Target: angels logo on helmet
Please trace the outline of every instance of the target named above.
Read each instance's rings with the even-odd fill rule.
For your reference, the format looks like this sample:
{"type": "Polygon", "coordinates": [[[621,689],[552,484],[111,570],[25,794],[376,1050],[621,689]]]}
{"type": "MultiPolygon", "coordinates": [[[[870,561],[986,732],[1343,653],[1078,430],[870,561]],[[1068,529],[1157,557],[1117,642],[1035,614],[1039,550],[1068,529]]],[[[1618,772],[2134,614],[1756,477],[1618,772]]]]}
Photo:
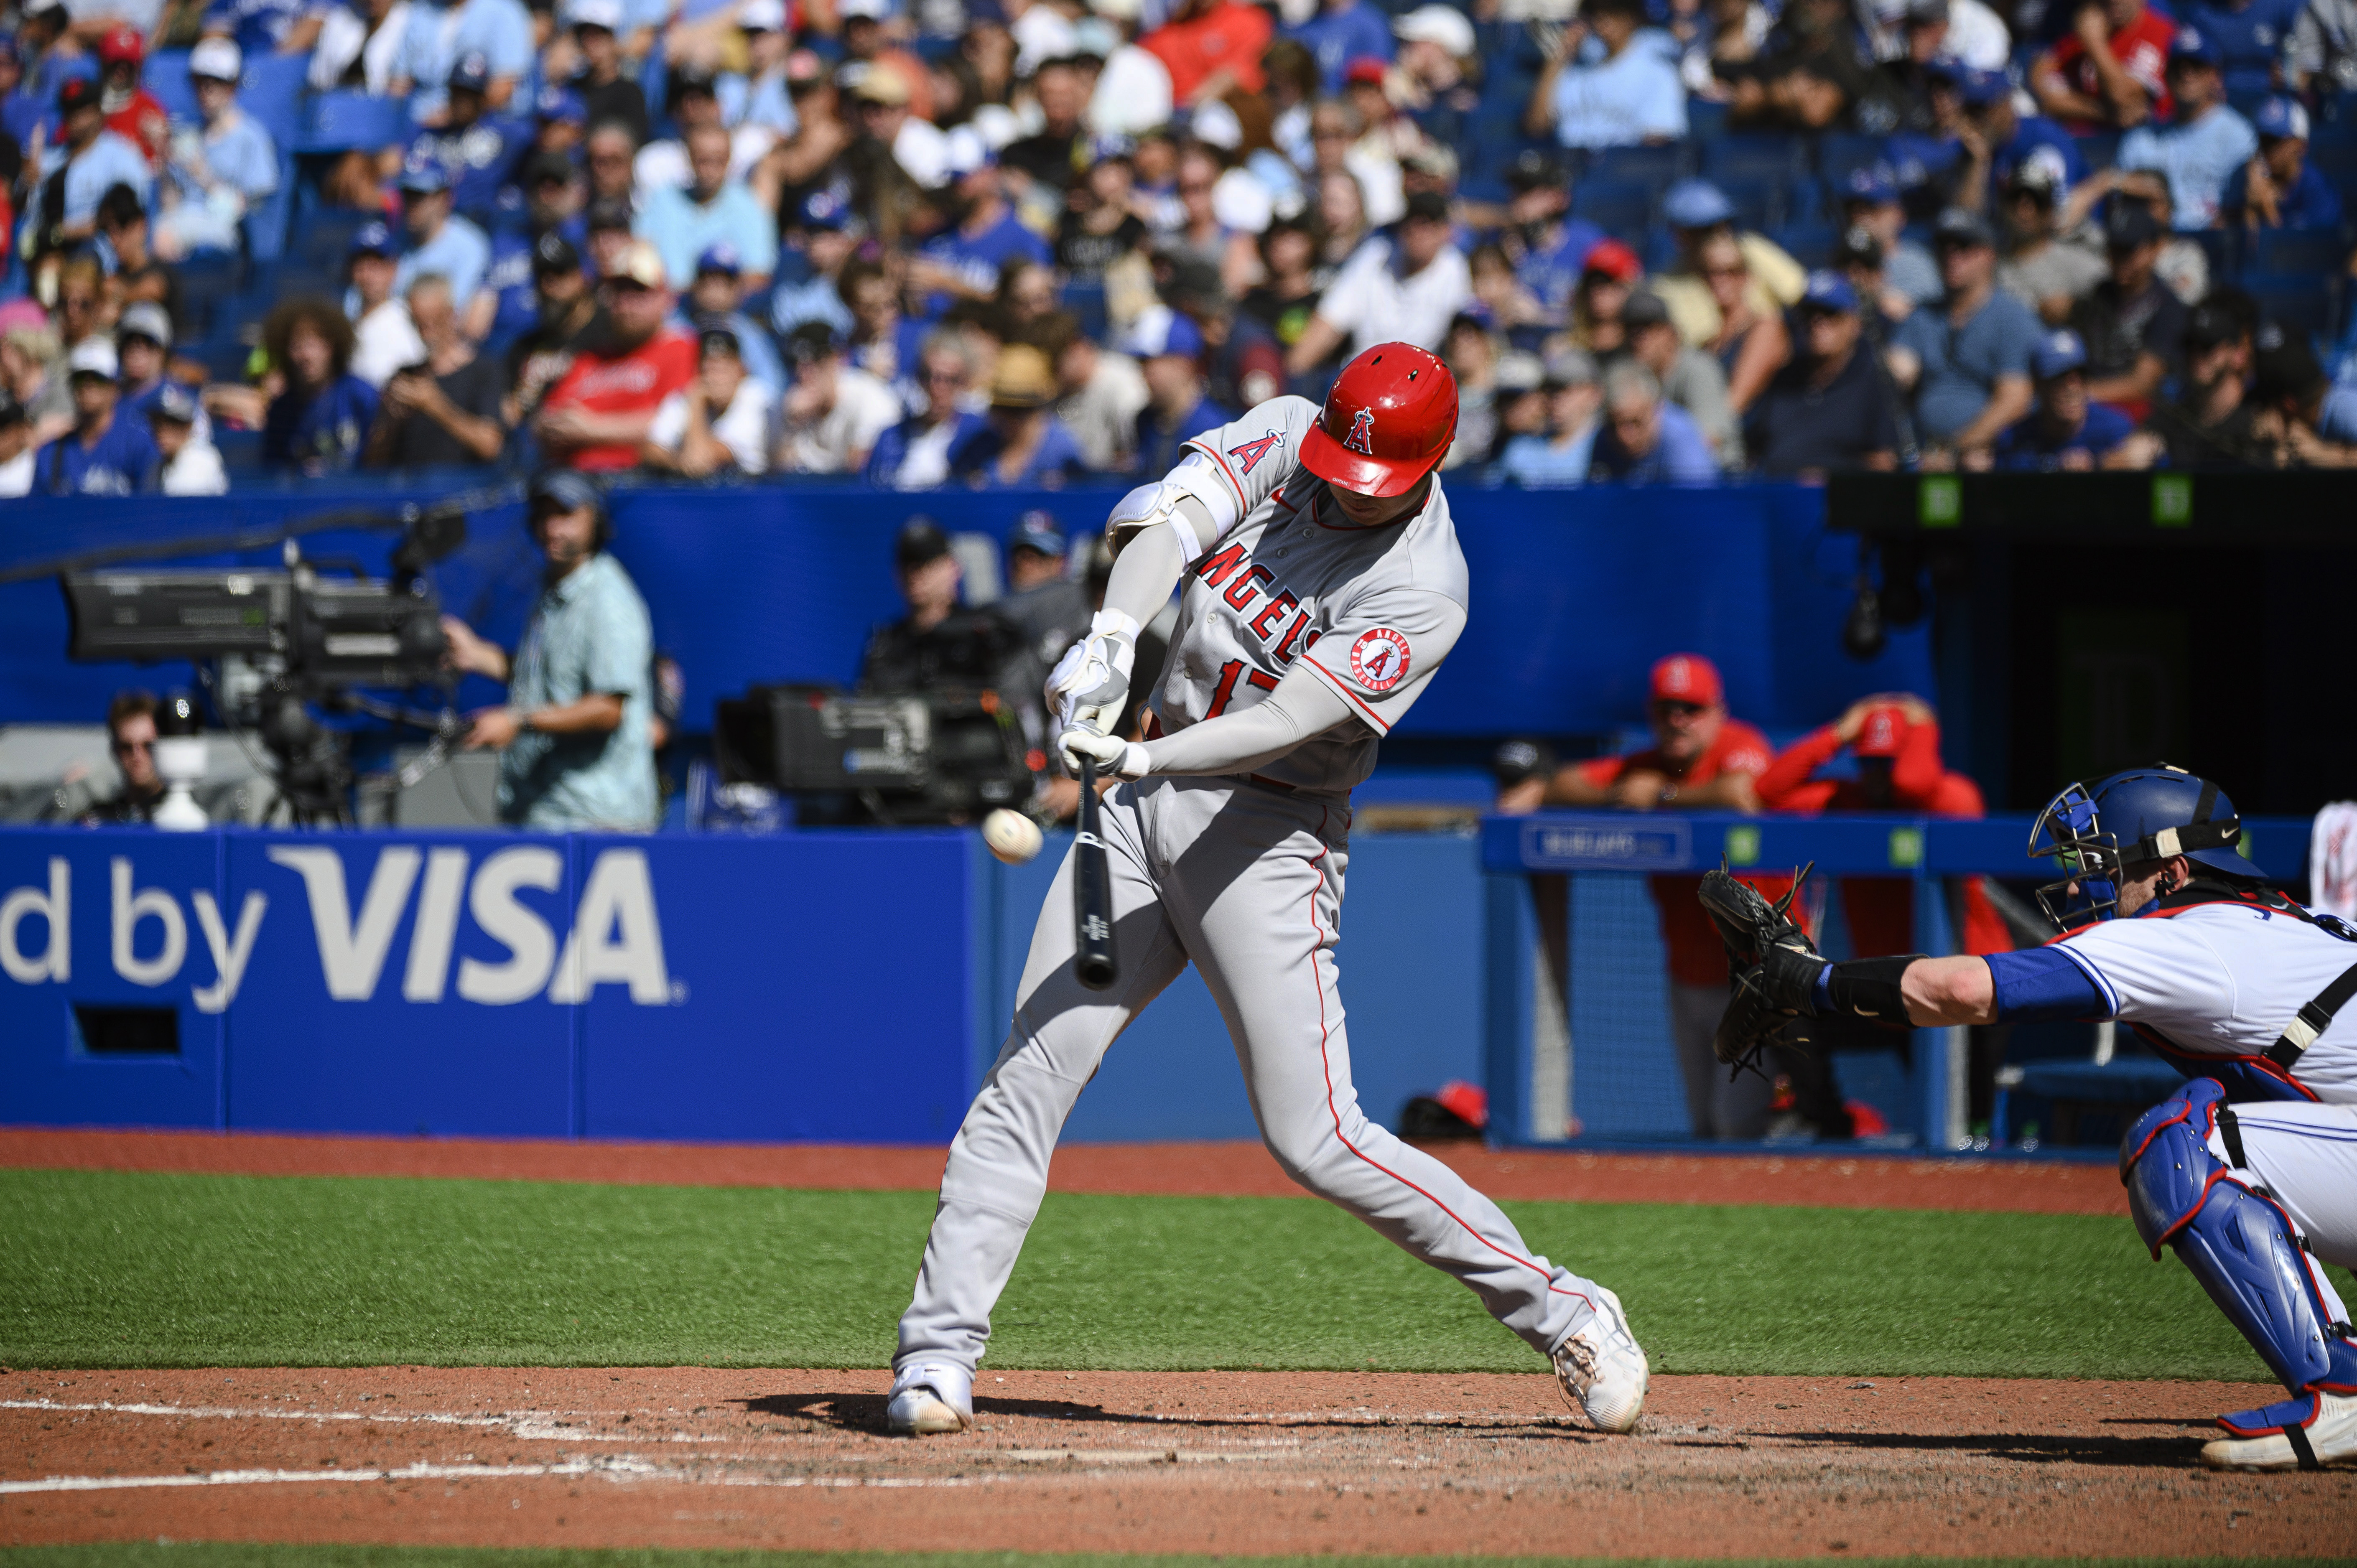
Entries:
{"type": "Polygon", "coordinates": [[[1405,678],[1410,665],[1410,648],[1406,637],[1391,628],[1376,628],[1359,636],[1350,650],[1350,667],[1353,677],[1367,689],[1379,693],[1391,691],[1405,678]]]}
{"type": "Polygon", "coordinates": [[[1372,408],[1361,408],[1358,412],[1351,429],[1342,443],[1346,449],[1372,456],[1373,453],[1372,440],[1373,427],[1373,416],[1372,408]]]}

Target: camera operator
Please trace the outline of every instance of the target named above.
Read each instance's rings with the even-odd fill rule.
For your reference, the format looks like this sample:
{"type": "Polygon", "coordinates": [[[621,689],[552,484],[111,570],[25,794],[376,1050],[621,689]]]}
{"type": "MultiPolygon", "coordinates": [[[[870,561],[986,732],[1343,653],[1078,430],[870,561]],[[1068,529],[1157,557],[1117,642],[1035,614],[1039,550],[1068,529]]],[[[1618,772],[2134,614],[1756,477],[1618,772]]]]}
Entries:
{"type": "Polygon", "coordinates": [[[900,619],[877,628],[863,656],[858,685],[863,693],[926,693],[943,687],[990,689],[1013,706],[1034,775],[1045,768],[1043,693],[1046,673],[1022,628],[996,606],[970,607],[960,604],[962,572],[945,534],[929,519],[919,516],[905,523],[896,543],[896,574],[909,613],[900,619]]]}
{"type": "Polygon", "coordinates": [[[452,667],[507,683],[508,703],[475,712],[465,746],[500,750],[499,798],[502,819],[512,825],[548,831],[650,831],[657,824],[658,800],[650,729],[651,631],[646,605],[622,568],[605,550],[612,530],[601,494],[593,480],[562,469],[538,478],[530,493],[526,524],[546,559],[543,585],[513,658],[454,618],[443,619],[452,667]]]}

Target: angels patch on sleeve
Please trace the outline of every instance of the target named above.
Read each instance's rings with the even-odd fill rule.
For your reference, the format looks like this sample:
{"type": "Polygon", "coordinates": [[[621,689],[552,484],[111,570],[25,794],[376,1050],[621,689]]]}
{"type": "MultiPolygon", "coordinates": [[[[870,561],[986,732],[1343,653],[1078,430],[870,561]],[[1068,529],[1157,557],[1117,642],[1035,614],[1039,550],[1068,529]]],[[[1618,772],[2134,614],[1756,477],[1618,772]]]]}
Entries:
{"type": "Polygon", "coordinates": [[[1368,691],[1379,693],[1389,692],[1406,677],[1410,665],[1410,645],[1405,634],[1387,627],[1378,627],[1361,633],[1351,645],[1349,655],[1349,669],[1354,680],[1368,691]]]}

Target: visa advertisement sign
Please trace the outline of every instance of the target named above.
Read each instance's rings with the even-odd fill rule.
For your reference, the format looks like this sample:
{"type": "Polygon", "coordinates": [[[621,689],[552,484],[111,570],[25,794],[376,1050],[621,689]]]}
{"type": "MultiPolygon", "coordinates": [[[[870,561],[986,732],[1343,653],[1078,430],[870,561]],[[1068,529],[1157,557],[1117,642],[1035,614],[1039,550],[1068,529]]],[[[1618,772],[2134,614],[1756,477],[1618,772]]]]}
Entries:
{"type": "Polygon", "coordinates": [[[134,829],[0,831],[0,1122],[551,1136],[930,1139],[948,1136],[970,1093],[976,1020],[965,918],[978,866],[965,834],[797,835],[769,840],[588,835],[214,832],[177,836],[134,829]],[[916,1110],[894,1114],[893,1097],[913,1094],[916,1110]]]}

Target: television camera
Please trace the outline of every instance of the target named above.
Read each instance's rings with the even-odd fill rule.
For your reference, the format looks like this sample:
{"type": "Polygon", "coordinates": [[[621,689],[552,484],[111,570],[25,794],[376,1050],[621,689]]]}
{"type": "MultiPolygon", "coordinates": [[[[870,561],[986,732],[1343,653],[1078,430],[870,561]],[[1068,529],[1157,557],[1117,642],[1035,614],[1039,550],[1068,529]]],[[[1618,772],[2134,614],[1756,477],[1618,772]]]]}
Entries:
{"type": "MultiPolygon", "coordinates": [[[[432,732],[431,767],[466,728],[448,703],[457,675],[445,668],[439,600],[423,573],[466,539],[466,510],[445,503],[393,519],[378,514],[316,521],[300,532],[328,526],[402,526],[389,578],[374,580],[356,560],[304,557],[291,530],[274,539],[236,541],[238,548],[279,542],[284,569],[124,567],[70,563],[59,574],[70,618],[69,658],[81,661],[191,660],[222,724],[256,732],[268,751],[279,796],[296,824],[350,824],[352,776],[347,733],[321,723],[313,711],[367,716],[432,732]],[[420,709],[368,693],[436,688],[441,700],[435,709],[420,709]]],[[[178,546],[179,553],[217,552],[224,542],[199,541],[178,546]]]]}

